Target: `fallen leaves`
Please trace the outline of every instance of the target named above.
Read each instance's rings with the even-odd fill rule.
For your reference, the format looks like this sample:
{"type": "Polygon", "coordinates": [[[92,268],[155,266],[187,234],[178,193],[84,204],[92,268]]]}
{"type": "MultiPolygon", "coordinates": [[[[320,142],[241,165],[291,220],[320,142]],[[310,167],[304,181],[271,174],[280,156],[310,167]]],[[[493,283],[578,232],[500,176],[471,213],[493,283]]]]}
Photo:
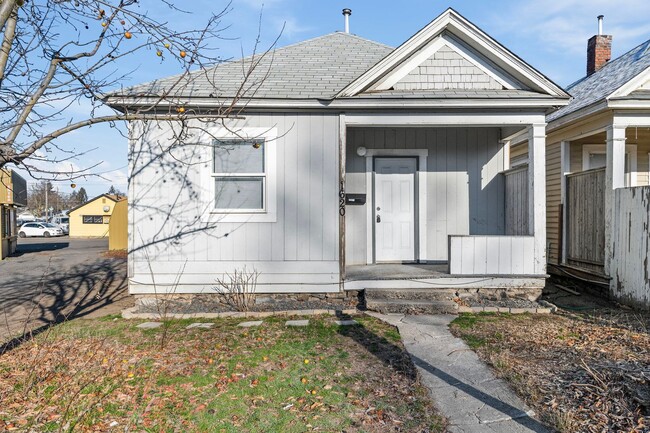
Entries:
{"type": "MultiPolygon", "coordinates": [[[[345,431],[388,432],[407,420],[403,431],[422,431],[428,424],[432,410],[426,396],[415,394],[419,388],[414,378],[392,366],[410,362],[401,348],[392,345],[382,352],[389,352],[395,356],[389,364],[369,352],[369,344],[378,349],[386,340],[379,336],[307,335],[304,340],[287,340],[285,328],[280,323],[263,330],[246,331],[246,336],[233,326],[192,334],[185,332],[184,325],[170,325],[168,345],[161,349],[155,335],[144,337],[141,331],[130,330],[109,333],[110,338],[90,338],[88,333],[73,333],[50,340],[38,339],[0,357],[0,431],[30,430],[43,431],[45,423],[50,423],[49,429],[63,429],[73,421],[78,420],[74,431],[93,432],[112,430],[111,425],[136,431],[200,431],[197,419],[212,419],[214,430],[261,431],[250,424],[252,419],[266,419],[281,410],[287,415],[291,426],[311,426],[314,431],[325,431],[329,425],[348,425],[345,431]],[[13,392],[24,387],[28,383],[30,391],[13,392]],[[409,414],[404,418],[396,416],[399,411],[409,414]]],[[[102,325],[108,328],[118,325],[109,322],[102,325]]],[[[377,325],[379,330],[390,329],[385,325],[377,325]]],[[[87,329],[93,321],[83,325],[87,329]]]]}
{"type": "Polygon", "coordinates": [[[476,350],[480,356],[489,362],[550,422],[560,430],[569,432],[578,431],[592,433],[608,431],[635,432],[650,432],[650,336],[645,328],[624,326],[611,320],[603,321],[576,316],[566,317],[553,315],[546,317],[493,317],[489,321],[479,319],[472,329],[453,328],[457,334],[482,338],[489,343],[476,350]]]}

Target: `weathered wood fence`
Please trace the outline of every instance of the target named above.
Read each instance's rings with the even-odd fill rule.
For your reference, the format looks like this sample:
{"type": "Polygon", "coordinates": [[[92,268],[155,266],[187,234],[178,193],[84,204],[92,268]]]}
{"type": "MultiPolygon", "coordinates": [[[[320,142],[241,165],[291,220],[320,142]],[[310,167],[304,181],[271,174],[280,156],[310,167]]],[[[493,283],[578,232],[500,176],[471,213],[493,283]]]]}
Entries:
{"type": "Polygon", "coordinates": [[[610,286],[611,295],[620,301],[624,303],[650,309],[650,186],[616,189],[614,203],[616,211],[616,217],[612,225],[612,233],[614,245],[612,259],[610,268],[612,280],[610,286]]]}
{"type": "Polygon", "coordinates": [[[600,273],[604,273],[603,269],[605,257],[605,169],[601,168],[567,175],[566,210],[566,230],[567,260],[569,264],[600,273]]]}
{"type": "Polygon", "coordinates": [[[515,236],[526,235],[530,235],[529,228],[528,193],[528,166],[524,165],[504,172],[505,182],[505,234],[515,236]]]}

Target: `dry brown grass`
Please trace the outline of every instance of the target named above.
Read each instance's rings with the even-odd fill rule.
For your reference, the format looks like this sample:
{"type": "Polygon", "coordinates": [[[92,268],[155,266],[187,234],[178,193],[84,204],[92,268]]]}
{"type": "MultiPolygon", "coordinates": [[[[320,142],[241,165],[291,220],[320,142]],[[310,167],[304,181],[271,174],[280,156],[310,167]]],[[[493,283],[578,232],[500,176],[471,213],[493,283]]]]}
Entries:
{"type": "Polygon", "coordinates": [[[525,315],[499,315],[462,315],[452,326],[452,332],[466,340],[477,352],[481,358],[493,366],[501,376],[508,380],[522,397],[537,410],[545,421],[563,432],[650,432],[650,337],[643,327],[629,326],[640,322],[637,318],[621,317],[614,322],[611,315],[607,315],[607,322],[595,316],[525,315]]]}

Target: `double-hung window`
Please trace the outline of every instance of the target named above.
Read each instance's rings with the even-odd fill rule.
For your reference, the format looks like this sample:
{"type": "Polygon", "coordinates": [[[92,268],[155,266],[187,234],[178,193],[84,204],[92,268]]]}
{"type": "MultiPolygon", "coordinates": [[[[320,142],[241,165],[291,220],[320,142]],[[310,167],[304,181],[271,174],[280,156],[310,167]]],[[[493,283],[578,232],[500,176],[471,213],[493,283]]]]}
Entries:
{"type": "Polygon", "coordinates": [[[267,176],[266,157],[267,147],[264,139],[221,139],[213,141],[212,168],[212,175],[214,186],[214,212],[248,213],[263,212],[267,211],[267,176]]]}

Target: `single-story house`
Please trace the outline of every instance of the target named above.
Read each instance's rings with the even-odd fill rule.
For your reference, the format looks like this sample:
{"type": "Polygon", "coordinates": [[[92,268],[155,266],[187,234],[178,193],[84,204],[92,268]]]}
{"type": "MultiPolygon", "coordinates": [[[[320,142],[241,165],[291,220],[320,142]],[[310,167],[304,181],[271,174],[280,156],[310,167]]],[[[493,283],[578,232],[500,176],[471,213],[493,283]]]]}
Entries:
{"type": "MultiPolygon", "coordinates": [[[[603,287],[603,293],[624,303],[650,307],[650,39],[611,61],[612,37],[599,31],[587,44],[587,75],[566,88],[572,96],[569,104],[548,116],[547,159],[547,237],[549,272],[585,279],[603,287]]],[[[511,165],[524,167],[527,162],[527,139],[523,137],[512,139],[511,165]]],[[[602,16],[599,16],[599,29],[602,29],[602,16]]]]}
{"type": "Polygon", "coordinates": [[[116,203],[126,198],[111,194],[102,194],[68,211],[69,219],[69,237],[76,237],[101,238],[109,236],[109,223],[116,203]]]}
{"type": "Polygon", "coordinates": [[[27,205],[27,184],[25,180],[13,170],[0,169],[0,261],[15,252],[17,244],[17,213],[18,209],[27,205]]]}
{"type": "Polygon", "coordinates": [[[129,273],[131,293],[210,293],[219,277],[245,268],[258,271],[257,293],[334,293],[350,290],[390,288],[522,289],[540,292],[546,277],[545,139],[547,114],[568,102],[569,94],[454,10],[449,8],[396,49],[343,31],[277,49],[270,53],[222,64],[181,77],[166,78],[113,93],[105,99],[111,107],[130,112],[154,106],[158,113],[184,112],[177,121],[131,121],[129,208],[129,273]],[[509,137],[521,133],[529,137],[527,174],[509,179],[509,137]],[[233,103],[236,115],[218,120],[218,111],[233,103]],[[514,227],[527,227],[515,234],[514,227]]]}

